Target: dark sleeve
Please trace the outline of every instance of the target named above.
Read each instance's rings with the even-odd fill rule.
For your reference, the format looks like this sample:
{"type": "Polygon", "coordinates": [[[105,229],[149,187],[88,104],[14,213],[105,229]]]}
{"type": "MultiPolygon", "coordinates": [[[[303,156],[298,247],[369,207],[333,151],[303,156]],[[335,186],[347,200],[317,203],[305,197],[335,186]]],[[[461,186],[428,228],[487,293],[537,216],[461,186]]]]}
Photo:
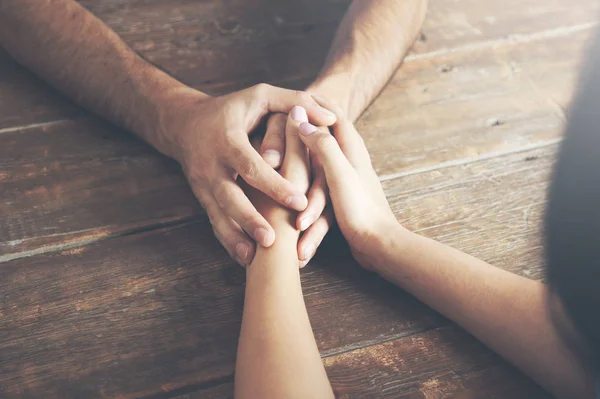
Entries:
{"type": "Polygon", "coordinates": [[[560,149],[551,184],[545,222],[547,267],[547,277],[554,293],[559,295],[569,315],[579,331],[593,348],[593,357],[600,361],[600,143],[600,31],[598,31],[595,40],[588,49],[587,61],[580,78],[577,92],[571,106],[565,135],[560,149]]]}

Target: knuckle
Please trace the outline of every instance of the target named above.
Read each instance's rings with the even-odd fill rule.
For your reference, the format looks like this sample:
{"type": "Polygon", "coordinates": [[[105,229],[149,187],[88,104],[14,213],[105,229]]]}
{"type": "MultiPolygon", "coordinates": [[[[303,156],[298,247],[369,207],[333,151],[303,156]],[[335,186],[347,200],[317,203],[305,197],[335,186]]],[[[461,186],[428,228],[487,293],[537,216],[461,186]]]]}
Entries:
{"type": "Polygon", "coordinates": [[[188,179],[191,185],[200,185],[207,181],[207,175],[205,169],[205,168],[192,167],[187,169],[185,173],[186,173],[188,179]]]}
{"type": "Polygon", "coordinates": [[[245,227],[245,230],[252,230],[254,226],[256,226],[260,224],[260,220],[257,215],[255,211],[252,211],[247,213],[242,216],[241,224],[245,227]]]}
{"type": "Polygon", "coordinates": [[[335,143],[335,139],[330,134],[324,133],[318,133],[316,137],[315,138],[315,144],[316,148],[322,152],[327,152],[335,143]]]}
{"type": "Polygon", "coordinates": [[[270,85],[266,83],[259,83],[253,86],[253,90],[255,93],[255,95],[261,96],[266,94],[269,90],[271,86],[272,85],[270,85]]]}
{"type": "Polygon", "coordinates": [[[237,171],[244,179],[247,183],[256,182],[258,174],[258,167],[254,161],[247,160],[242,163],[240,167],[237,171]]]}
{"type": "Polygon", "coordinates": [[[229,203],[229,191],[227,183],[224,181],[220,181],[213,184],[213,194],[222,208],[227,206],[229,203]]]}
{"type": "Polygon", "coordinates": [[[240,132],[236,130],[226,130],[223,135],[223,140],[225,148],[225,151],[232,146],[238,142],[240,137],[240,132]]]}
{"type": "Polygon", "coordinates": [[[270,197],[280,201],[284,199],[287,195],[286,194],[287,190],[280,184],[276,184],[269,188],[269,194],[270,197]]]}
{"type": "Polygon", "coordinates": [[[296,89],[295,94],[299,102],[304,104],[308,104],[312,102],[313,100],[312,96],[307,92],[299,90],[297,90],[296,89]]]}

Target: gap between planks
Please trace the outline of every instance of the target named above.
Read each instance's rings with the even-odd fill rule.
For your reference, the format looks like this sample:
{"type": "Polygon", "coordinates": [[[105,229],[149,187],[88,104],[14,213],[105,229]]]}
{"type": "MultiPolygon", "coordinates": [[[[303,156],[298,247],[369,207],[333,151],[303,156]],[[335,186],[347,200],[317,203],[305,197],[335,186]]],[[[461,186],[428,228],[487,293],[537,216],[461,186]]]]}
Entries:
{"type": "Polygon", "coordinates": [[[0,134],[7,133],[11,133],[25,130],[48,127],[65,123],[69,123],[74,121],[91,119],[88,117],[77,117],[73,118],[60,119],[52,121],[43,122],[32,124],[13,127],[4,128],[0,129],[0,134]]]}
{"type": "MultiPolygon", "coordinates": [[[[510,35],[496,39],[483,41],[478,43],[469,44],[452,48],[446,48],[420,54],[410,55],[405,57],[403,63],[409,63],[415,61],[453,54],[485,49],[514,44],[527,43],[552,38],[568,36],[579,32],[592,29],[597,26],[600,22],[594,21],[575,25],[563,26],[528,34],[520,34],[510,35]]],[[[0,134],[36,128],[78,120],[90,119],[87,117],[78,117],[76,118],[70,118],[19,126],[0,129],[0,134]]],[[[314,76],[299,76],[293,80],[300,80],[315,77],[314,76]]]]}
{"type": "MultiPolygon", "coordinates": [[[[50,253],[78,248],[98,242],[127,236],[155,230],[167,227],[182,227],[200,220],[204,214],[203,215],[190,217],[161,223],[151,224],[143,227],[128,229],[122,231],[84,239],[75,239],[69,243],[44,246],[31,250],[2,255],[0,255],[0,263],[50,253]]],[[[543,148],[555,145],[561,142],[563,138],[559,138],[540,143],[521,147],[509,150],[489,153],[480,156],[463,158],[399,173],[383,175],[378,178],[383,182],[390,180],[452,167],[460,166],[483,161],[498,157],[521,153],[543,148]]]]}
{"type": "Polygon", "coordinates": [[[434,165],[413,169],[401,172],[383,175],[379,176],[380,181],[383,182],[394,179],[438,170],[450,167],[461,166],[468,164],[487,160],[498,157],[526,152],[551,146],[558,144],[562,141],[562,137],[543,142],[524,146],[508,150],[502,151],[490,152],[480,156],[461,158],[444,162],[434,165]]]}
{"type": "MultiPolygon", "coordinates": [[[[110,233],[96,235],[90,238],[76,239],[64,244],[58,244],[43,246],[35,249],[2,255],[0,255],[0,263],[44,254],[64,251],[78,248],[98,242],[114,239],[156,230],[163,228],[174,227],[178,228],[193,224],[200,221],[205,214],[194,216],[163,222],[150,224],[145,226],[132,228],[121,231],[110,233]]],[[[77,232],[69,233],[70,234],[77,234],[77,232]]],[[[94,230],[89,228],[87,231],[94,230]]],[[[23,240],[17,240],[22,242],[23,240]]]]}
{"type": "MultiPolygon", "coordinates": [[[[417,55],[410,55],[405,58],[405,62],[409,62],[429,58],[450,54],[472,51],[491,47],[542,40],[548,38],[567,36],[582,31],[594,28],[599,22],[590,22],[571,26],[565,26],[524,35],[514,35],[494,40],[490,40],[449,49],[444,49],[417,55]]],[[[166,227],[187,223],[198,218],[194,217],[171,222],[155,224],[142,228],[126,230],[122,232],[110,234],[100,237],[74,241],[67,244],[61,244],[45,246],[32,250],[4,255],[0,255],[0,263],[28,257],[82,247],[96,242],[166,227]]],[[[445,162],[439,164],[397,173],[379,176],[382,182],[393,179],[442,169],[455,166],[460,166],[493,158],[541,148],[557,144],[563,139],[560,138],[537,144],[521,147],[515,149],[490,153],[481,156],[464,158],[445,162]]],[[[0,134],[66,123],[77,120],[84,120],[89,118],[83,117],[66,119],[8,128],[0,129],[0,134]]]]}

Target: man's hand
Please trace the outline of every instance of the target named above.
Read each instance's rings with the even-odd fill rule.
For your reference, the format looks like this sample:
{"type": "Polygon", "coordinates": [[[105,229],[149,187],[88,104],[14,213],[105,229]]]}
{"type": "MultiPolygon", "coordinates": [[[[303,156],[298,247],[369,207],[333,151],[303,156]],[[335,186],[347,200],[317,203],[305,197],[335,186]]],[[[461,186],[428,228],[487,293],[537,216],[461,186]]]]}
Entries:
{"type": "MultiPolygon", "coordinates": [[[[323,115],[309,94],[261,86],[224,97],[212,98],[187,87],[142,59],[106,25],[74,0],[6,0],[0,2],[0,45],[17,60],[80,104],[111,121],[133,132],[162,152],[180,160],[196,194],[207,210],[218,236],[229,252],[241,263],[248,263],[254,255],[254,243],[243,231],[265,246],[274,241],[274,231],[257,212],[235,184],[236,175],[241,175],[257,188],[295,209],[306,208],[306,197],[300,196],[272,170],[267,171],[265,162],[249,149],[247,134],[268,111],[287,112],[296,104],[304,106],[312,122],[320,126],[333,124],[335,117],[323,115]]],[[[342,22],[323,70],[309,90],[334,100],[350,120],[355,120],[387,81],[415,37],[425,12],[426,0],[410,0],[399,2],[392,0],[355,0],[342,22]]],[[[306,259],[319,242],[331,223],[321,215],[327,194],[320,180],[323,173],[313,166],[314,180],[307,207],[299,217],[303,228],[316,219],[305,233],[299,247],[301,258],[306,259]]],[[[271,165],[282,156],[272,152],[264,155],[271,165]]],[[[280,119],[278,131],[282,142],[284,119],[280,119]]],[[[279,154],[284,154],[281,144],[279,154]]]]}
{"type": "Polygon", "coordinates": [[[263,84],[242,91],[216,98],[204,96],[200,92],[196,97],[191,89],[173,96],[172,104],[161,116],[160,135],[167,141],[170,154],[180,162],[195,195],[206,209],[217,237],[232,257],[244,266],[252,261],[255,252],[254,239],[260,245],[267,247],[275,242],[275,233],[272,227],[251,203],[236,182],[238,175],[251,186],[264,193],[280,204],[298,211],[303,211],[307,206],[306,193],[296,188],[263,160],[250,143],[248,135],[269,112],[288,112],[297,104],[305,108],[309,119],[316,124],[331,125],[336,121],[335,115],[322,107],[308,93],[278,88],[263,84]]]}

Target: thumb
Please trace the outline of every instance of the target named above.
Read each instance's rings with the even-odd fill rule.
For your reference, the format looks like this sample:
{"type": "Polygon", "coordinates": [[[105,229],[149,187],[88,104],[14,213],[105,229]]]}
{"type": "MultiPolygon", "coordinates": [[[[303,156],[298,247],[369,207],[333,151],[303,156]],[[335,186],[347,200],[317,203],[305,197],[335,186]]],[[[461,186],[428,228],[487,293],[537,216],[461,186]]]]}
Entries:
{"type": "Polygon", "coordinates": [[[351,195],[353,188],[352,182],[357,180],[359,176],[346,157],[335,138],[326,127],[319,128],[307,122],[303,122],[297,127],[298,135],[309,150],[321,163],[325,172],[325,176],[332,196],[342,196],[351,195]]]}

